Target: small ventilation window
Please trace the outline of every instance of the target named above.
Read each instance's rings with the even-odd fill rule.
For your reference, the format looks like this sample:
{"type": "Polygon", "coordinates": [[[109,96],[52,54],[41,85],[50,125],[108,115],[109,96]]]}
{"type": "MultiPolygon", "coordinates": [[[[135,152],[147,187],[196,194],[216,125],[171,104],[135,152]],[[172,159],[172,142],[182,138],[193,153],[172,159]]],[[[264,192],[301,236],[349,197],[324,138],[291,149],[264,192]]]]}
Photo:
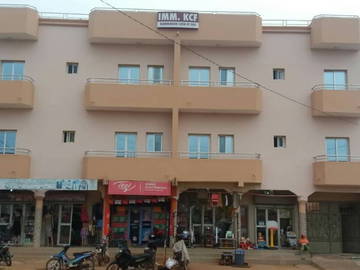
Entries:
{"type": "Polygon", "coordinates": [[[274,136],[274,147],[277,148],[286,148],[286,136],[274,136]]]}
{"type": "Polygon", "coordinates": [[[66,143],[74,143],[75,141],[75,131],[63,131],[63,142],[66,143]]]}

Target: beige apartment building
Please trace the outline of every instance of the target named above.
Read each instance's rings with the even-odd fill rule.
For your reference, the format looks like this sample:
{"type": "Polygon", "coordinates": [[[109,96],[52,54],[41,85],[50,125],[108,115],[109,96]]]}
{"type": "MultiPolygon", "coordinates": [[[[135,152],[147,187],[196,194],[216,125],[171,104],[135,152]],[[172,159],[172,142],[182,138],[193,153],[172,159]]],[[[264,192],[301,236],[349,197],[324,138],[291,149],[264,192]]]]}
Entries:
{"type": "Polygon", "coordinates": [[[89,227],[89,243],[96,242],[104,235],[108,236],[111,244],[127,239],[137,246],[146,243],[150,232],[155,231],[165,239],[185,230],[190,232],[193,245],[206,246],[235,247],[243,236],[260,247],[289,248],[302,233],[308,236],[314,252],[360,252],[360,162],[360,126],[358,120],[360,116],[360,22],[357,16],[320,15],[309,21],[268,21],[255,13],[197,12],[95,9],[88,15],[39,13],[35,8],[24,6],[0,6],[0,234],[22,245],[81,244],[80,230],[89,227]]]}

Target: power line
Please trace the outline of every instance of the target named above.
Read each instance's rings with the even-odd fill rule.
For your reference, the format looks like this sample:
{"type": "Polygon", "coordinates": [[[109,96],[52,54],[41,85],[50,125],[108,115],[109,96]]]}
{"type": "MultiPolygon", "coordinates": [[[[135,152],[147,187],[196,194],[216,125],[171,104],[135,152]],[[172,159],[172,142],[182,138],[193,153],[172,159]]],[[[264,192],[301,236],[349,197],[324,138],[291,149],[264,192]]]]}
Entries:
{"type": "MultiPolygon", "coordinates": [[[[218,67],[223,67],[213,60],[205,56],[194,50],[194,49],[183,44],[152,27],[147,25],[141,21],[128,14],[120,9],[114,6],[108,2],[104,0],[100,0],[100,1],[116,11],[132,20],[148,29],[149,30],[178,45],[186,49],[201,58],[214,65],[218,67]]],[[[291,102],[293,102],[308,109],[314,110],[319,112],[322,114],[335,117],[331,113],[326,113],[312,106],[297,100],[296,99],[283,94],[261,83],[255,81],[233,70],[233,74],[238,77],[258,86],[265,90],[283,98],[291,102]]],[[[340,118],[336,118],[336,119],[353,124],[354,125],[358,125],[358,123],[347,119],[340,118]]]]}

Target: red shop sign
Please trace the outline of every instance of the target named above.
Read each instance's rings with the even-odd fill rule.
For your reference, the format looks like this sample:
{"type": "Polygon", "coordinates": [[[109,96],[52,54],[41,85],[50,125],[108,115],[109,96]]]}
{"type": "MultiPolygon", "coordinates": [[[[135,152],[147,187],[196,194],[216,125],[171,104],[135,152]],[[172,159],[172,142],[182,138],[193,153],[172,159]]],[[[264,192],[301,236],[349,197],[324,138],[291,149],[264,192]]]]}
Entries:
{"type": "Polygon", "coordinates": [[[108,194],[113,195],[138,195],[161,196],[171,196],[171,182],[161,182],[139,181],[109,181],[108,190],[108,194]]]}

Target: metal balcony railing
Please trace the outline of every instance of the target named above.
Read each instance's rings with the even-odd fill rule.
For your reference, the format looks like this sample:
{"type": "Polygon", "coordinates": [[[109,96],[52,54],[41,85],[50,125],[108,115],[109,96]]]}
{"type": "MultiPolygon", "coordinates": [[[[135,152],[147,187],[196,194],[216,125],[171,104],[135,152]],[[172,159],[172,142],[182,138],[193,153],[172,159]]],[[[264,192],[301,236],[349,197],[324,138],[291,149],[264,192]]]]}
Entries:
{"type": "Polygon", "coordinates": [[[180,158],[199,159],[261,159],[261,154],[257,153],[219,153],[199,152],[179,152],[179,154],[180,158]]]}
{"type": "Polygon", "coordinates": [[[262,21],[262,25],[265,26],[277,26],[282,27],[280,26],[287,27],[307,27],[311,24],[311,20],[300,20],[282,19],[265,19],[263,20],[262,21]]]}
{"type": "Polygon", "coordinates": [[[171,157],[171,152],[167,151],[157,152],[148,152],[128,151],[95,151],[91,150],[85,152],[85,156],[102,157],[114,157],[135,158],[167,158],[171,157]]]}
{"type": "Polygon", "coordinates": [[[87,79],[88,84],[89,83],[99,83],[118,84],[138,85],[172,85],[173,83],[173,81],[169,80],[141,80],[125,79],[127,80],[122,79],[102,78],[91,78],[87,79]]]}
{"type": "Polygon", "coordinates": [[[0,80],[22,80],[27,81],[34,82],[33,78],[29,77],[31,76],[21,75],[0,75],[0,80]]]}
{"type": "Polygon", "coordinates": [[[208,81],[194,81],[182,80],[181,83],[182,86],[201,87],[225,87],[244,88],[257,88],[260,86],[259,85],[255,83],[245,82],[232,82],[222,81],[218,82],[208,81]]]}
{"type": "Polygon", "coordinates": [[[349,90],[356,91],[360,90],[360,85],[354,84],[319,84],[312,87],[312,90],[316,91],[317,90],[349,90]]]}
{"type": "Polygon", "coordinates": [[[76,13],[68,13],[50,12],[40,12],[39,14],[40,18],[45,19],[52,19],[71,20],[88,20],[89,16],[88,14],[76,13]]]}
{"type": "Polygon", "coordinates": [[[321,14],[314,16],[313,19],[326,18],[355,18],[359,19],[359,16],[357,15],[349,15],[333,14],[321,14]]]}
{"type": "Polygon", "coordinates": [[[322,161],[345,162],[360,162],[360,156],[345,155],[343,156],[325,155],[318,155],[314,157],[315,162],[316,161],[322,161]]]}
{"type": "Polygon", "coordinates": [[[31,150],[23,148],[0,148],[0,155],[11,154],[16,154],[29,155],[31,152],[31,150]]]}

